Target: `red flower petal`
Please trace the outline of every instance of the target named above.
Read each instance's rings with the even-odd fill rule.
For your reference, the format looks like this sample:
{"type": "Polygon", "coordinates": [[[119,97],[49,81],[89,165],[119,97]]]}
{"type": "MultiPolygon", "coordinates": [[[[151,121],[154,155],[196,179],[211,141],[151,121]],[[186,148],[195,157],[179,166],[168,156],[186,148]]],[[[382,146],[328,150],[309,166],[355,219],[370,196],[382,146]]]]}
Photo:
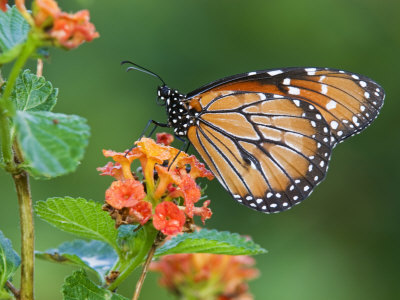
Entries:
{"type": "Polygon", "coordinates": [[[58,41],[60,45],[68,49],[72,49],[77,47],[84,42],[93,40],[95,38],[99,37],[99,33],[96,30],[94,25],[89,22],[89,10],[83,10],[73,14],[61,13],[55,18],[54,22],[53,27],[50,31],[50,35],[58,41]]]}
{"type": "Polygon", "coordinates": [[[183,226],[185,222],[185,215],[174,203],[166,201],[158,204],[155,210],[155,214],[153,217],[153,224],[156,229],[167,235],[174,235],[178,233],[182,232],[183,226]]]}
{"type": "Polygon", "coordinates": [[[184,165],[189,164],[191,168],[189,173],[192,178],[195,179],[198,177],[205,177],[211,180],[215,177],[214,176],[210,171],[206,169],[204,164],[200,163],[194,155],[192,155],[187,157],[183,158],[179,161],[178,167],[184,167],[184,165]]]}
{"type": "Polygon", "coordinates": [[[8,0],[0,0],[0,9],[4,12],[8,11],[7,10],[7,6],[8,0]]]}
{"type": "Polygon", "coordinates": [[[121,209],[124,207],[131,207],[135,205],[139,201],[143,199],[146,195],[142,183],[133,179],[130,179],[125,181],[115,181],[111,184],[110,188],[107,189],[105,199],[108,204],[117,209],[121,209]]]}
{"type": "Polygon", "coordinates": [[[135,222],[139,223],[143,225],[151,218],[152,214],[152,205],[150,202],[144,201],[138,201],[134,206],[130,208],[129,213],[134,218],[135,222]]]}
{"type": "Polygon", "coordinates": [[[203,223],[204,224],[206,219],[207,219],[211,218],[212,214],[212,213],[211,209],[208,208],[208,204],[209,205],[211,201],[209,200],[207,200],[203,202],[203,206],[201,207],[193,207],[193,214],[196,215],[200,216],[203,223]]]}
{"type": "Polygon", "coordinates": [[[100,174],[101,176],[105,176],[106,175],[111,176],[118,180],[124,180],[125,178],[123,175],[122,166],[118,163],[113,164],[112,162],[108,162],[104,167],[100,167],[96,169],[101,172],[100,174]]]}
{"type": "Polygon", "coordinates": [[[157,133],[156,136],[156,143],[158,144],[162,144],[166,146],[168,146],[172,143],[174,139],[173,135],[166,133],[157,133]]]}

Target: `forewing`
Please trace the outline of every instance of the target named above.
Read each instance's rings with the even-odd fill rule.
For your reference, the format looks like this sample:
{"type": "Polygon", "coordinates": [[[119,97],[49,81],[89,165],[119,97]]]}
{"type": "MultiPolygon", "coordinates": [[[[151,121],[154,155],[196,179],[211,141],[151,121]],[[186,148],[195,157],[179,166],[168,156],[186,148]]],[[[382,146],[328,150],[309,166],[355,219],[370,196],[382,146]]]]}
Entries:
{"type": "Polygon", "coordinates": [[[272,93],[307,101],[316,107],[330,126],[332,146],[350,136],[360,132],[370,124],[377,116],[383,104],[385,95],[383,89],[374,81],[364,76],[344,71],[326,68],[289,68],[283,69],[252,72],[229,77],[213,83],[191,93],[187,96],[194,102],[200,103],[204,109],[213,99],[229,94],[236,91],[272,93]]]}
{"type": "Polygon", "coordinates": [[[198,116],[196,125],[189,128],[188,137],[191,142],[226,190],[228,190],[237,201],[251,208],[267,213],[283,211],[302,201],[311,193],[315,186],[324,179],[331,153],[331,148],[329,143],[330,133],[329,127],[323,117],[313,105],[302,100],[270,94],[263,93],[233,92],[215,97],[205,105],[203,110],[198,116]]]}

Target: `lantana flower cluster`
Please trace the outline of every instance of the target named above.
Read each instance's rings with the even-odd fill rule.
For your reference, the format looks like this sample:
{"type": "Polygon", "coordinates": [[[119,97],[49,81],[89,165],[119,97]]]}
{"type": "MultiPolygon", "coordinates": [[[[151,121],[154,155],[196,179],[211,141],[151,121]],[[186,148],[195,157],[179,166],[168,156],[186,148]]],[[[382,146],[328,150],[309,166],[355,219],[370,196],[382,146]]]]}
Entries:
{"type": "MultiPolygon", "coordinates": [[[[62,11],[55,0],[35,0],[32,4],[32,17],[26,9],[24,0],[16,0],[15,2],[18,9],[33,27],[47,40],[58,46],[68,49],[72,49],[77,47],[84,42],[93,40],[95,38],[99,37],[99,33],[96,30],[94,25],[90,21],[89,10],[83,10],[79,11],[74,14],[67,13],[62,11]]],[[[0,10],[7,11],[7,0],[0,0],[0,10]]]]}
{"type": "Polygon", "coordinates": [[[157,143],[152,139],[143,137],[136,143],[136,147],[128,152],[121,153],[103,149],[103,153],[106,157],[110,157],[115,161],[107,163],[104,167],[98,168],[102,175],[110,175],[116,179],[107,190],[105,196],[106,205],[102,208],[107,210],[115,221],[117,227],[123,224],[138,224],[143,225],[152,220],[155,228],[166,235],[174,235],[184,231],[190,231],[193,224],[193,217],[196,215],[200,216],[203,222],[213,214],[208,207],[210,200],[205,200],[201,206],[195,206],[201,199],[201,190],[194,180],[200,177],[207,177],[210,181],[214,177],[209,170],[192,155],[191,156],[168,145],[174,140],[171,134],[157,134],[157,143]],[[140,160],[142,178],[132,172],[131,167],[134,160],[140,160]]]}
{"type": "Polygon", "coordinates": [[[188,254],[174,254],[161,257],[159,261],[152,262],[149,269],[161,273],[160,284],[182,299],[196,299],[207,300],[211,299],[224,300],[250,300],[254,297],[249,293],[247,281],[256,278],[259,274],[258,270],[252,266],[256,263],[253,258],[248,256],[235,256],[199,253],[192,253],[188,254]]]}

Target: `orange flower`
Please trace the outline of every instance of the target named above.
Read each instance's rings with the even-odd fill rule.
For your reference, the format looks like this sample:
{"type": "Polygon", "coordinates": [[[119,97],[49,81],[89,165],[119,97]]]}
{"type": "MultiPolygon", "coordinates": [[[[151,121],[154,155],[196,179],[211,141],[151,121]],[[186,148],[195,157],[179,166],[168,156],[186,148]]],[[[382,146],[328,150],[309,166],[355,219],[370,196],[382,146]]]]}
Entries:
{"type": "Polygon", "coordinates": [[[186,219],[184,214],[178,207],[178,206],[171,202],[167,201],[161,203],[157,205],[153,219],[153,224],[156,229],[159,230],[166,235],[174,235],[181,232],[186,219]]]}
{"type": "MultiPolygon", "coordinates": [[[[103,150],[103,155],[106,157],[112,157],[114,161],[121,165],[123,175],[125,179],[133,179],[133,176],[131,170],[131,165],[132,161],[136,159],[141,157],[142,155],[140,152],[136,151],[132,151],[127,154],[113,151],[111,150],[103,150]]],[[[102,168],[97,170],[102,171],[102,168]]]]}
{"type": "Polygon", "coordinates": [[[203,223],[204,224],[206,219],[207,219],[211,218],[212,214],[212,213],[211,209],[208,208],[208,204],[209,205],[211,201],[209,200],[207,200],[203,202],[203,206],[201,207],[193,207],[193,214],[196,215],[200,216],[203,223]]]}
{"type": "MultiPolygon", "coordinates": [[[[97,169],[103,175],[108,175],[117,179],[106,192],[106,201],[108,205],[103,208],[109,212],[112,218],[116,220],[116,224],[144,224],[152,218],[154,227],[167,235],[174,235],[182,231],[187,217],[191,219],[196,215],[200,216],[203,222],[213,214],[208,207],[210,201],[205,201],[202,207],[194,207],[201,197],[201,190],[194,180],[198,177],[205,177],[212,178],[211,173],[193,156],[189,156],[175,148],[168,146],[157,144],[152,139],[142,138],[131,151],[123,153],[110,150],[103,150],[104,157],[112,157],[115,163],[109,162],[103,167],[97,169]],[[131,170],[132,162],[138,158],[142,166],[143,176],[142,182],[137,181],[138,177],[131,170]],[[192,166],[189,174],[185,169],[188,164],[192,166]]],[[[173,140],[172,136],[164,133],[158,136],[168,143],[173,140]]],[[[188,224],[192,222],[188,218],[188,224]]]]}
{"type": "Polygon", "coordinates": [[[7,6],[8,0],[0,0],[0,9],[4,12],[8,11],[7,10],[7,6]]]}
{"type": "Polygon", "coordinates": [[[187,164],[191,165],[190,166],[190,171],[189,173],[192,178],[195,179],[199,177],[205,177],[211,180],[215,177],[214,176],[210,171],[205,168],[204,164],[200,163],[194,155],[190,155],[192,156],[185,157],[179,160],[178,167],[182,167],[187,164]]]}
{"type": "Polygon", "coordinates": [[[53,23],[54,19],[61,13],[60,7],[59,9],[57,2],[53,0],[36,0],[33,5],[34,17],[35,24],[39,27],[43,27],[41,26],[53,23]]]}
{"type": "Polygon", "coordinates": [[[113,207],[117,209],[121,209],[125,207],[131,207],[137,204],[137,202],[145,198],[146,194],[145,194],[143,186],[140,182],[133,179],[122,181],[114,181],[111,185],[109,189],[107,189],[105,198],[107,203],[113,207]]]}
{"type": "Polygon", "coordinates": [[[94,25],[89,22],[90,18],[88,10],[83,10],[73,14],[62,13],[54,20],[54,24],[52,29],[50,32],[50,36],[54,38],[61,46],[68,49],[72,49],[77,47],[81,44],[86,41],[90,42],[95,38],[99,37],[99,33],[96,30],[94,25]]]}
{"type": "Polygon", "coordinates": [[[166,192],[169,185],[174,184],[179,184],[181,180],[180,180],[179,176],[168,170],[168,168],[156,164],[155,169],[159,178],[159,183],[158,181],[157,187],[154,193],[154,198],[157,199],[161,198],[162,195],[166,192]]]}
{"type": "Polygon", "coordinates": [[[133,218],[134,222],[141,223],[139,224],[144,225],[151,218],[152,214],[152,205],[150,202],[144,201],[139,201],[134,205],[130,208],[129,213],[133,218]]]}
{"type": "Polygon", "coordinates": [[[254,299],[248,292],[248,288],[247,281],[258,277],[258,269],[252,268],[254,261],[250,256],[236,256],[196,253],[191,254],[179,254],[163,256],[158,262],[153,262],[149,268],[153,271],[157,271],[161,273],[160,284],[172,292],[178,295],[189,299],[193,298],[200,299],[254,299]]]}
{"type": "Polygon", "coordinates": [[[113,164],[112,162],[108,162],[104,167],[100,167],[96,169],[101,172],[100,176],[104,176],[106,175],[111,176],[118,180],[124,180],[125,178],[123,175],[122,167],[121,164],[117,163],[113,164]]]}
{"type": "Polygon", "coordinates": [[[69,14],[61,11],[56,1],[52,0],[35,0],[33,8],[33,13],[34,21],[37,27],[42,28],[54,43],[69,50],[77,47],[84,42],[93,40],[95,38],[99,37],[99,33],[95,31],[95,26],[90,21],[89,11],[85,10],[81,10],[74,14],[69,14]]]}

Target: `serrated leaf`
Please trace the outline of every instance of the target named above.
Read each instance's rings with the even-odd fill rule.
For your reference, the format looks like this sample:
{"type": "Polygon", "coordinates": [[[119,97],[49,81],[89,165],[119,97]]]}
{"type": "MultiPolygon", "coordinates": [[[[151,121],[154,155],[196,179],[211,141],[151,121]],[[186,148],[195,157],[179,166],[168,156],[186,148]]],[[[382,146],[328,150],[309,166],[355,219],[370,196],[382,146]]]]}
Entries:
{"type": "Polygon", "coordinates": [[[101,282],[104,283],[104,278],[107,273],[112,267],[118,259],[118,256],[110,245],[101,241],[91,240],[92,241],[77,240],[63,243],[54,249],[49,249],[43,252],[36,251],[35,255],[38,258],[53,262],[64,264],[77,266],[95,272],[101,282]]]}
{"type": "Polygon", "coordinates": [[[156,256],[161,256],[169,254],[188,253],[207,253],[233,255],[252,255],[266,253],[267,251],[257,244],[235,233],[225,232],[220,232],[216,230],[211,230],[203,229],[193,233],[186,233],[178,235],[168,241],[156,251],[156,256]]]}
{"type": "Polygon", "coordinates": [[[80,270],[75,272],[70,276],[66,278],[62,289],[64,300],[127,300],[127,298],[117,294],[112,293],[112,292],[98,286],[89,280],[85,271],[80,270]]]}
{"type": "Polygon", "coordinates": [[[35,213],[42,219],[61,230],[86,238],[102,241],[107,243],[110,245],[119,253],[119,248],[116,242],[117,238],[117,231],[114,226],[114,222],[108,214],[108,213],[102,210],[101,204],[86,200],[82,198],[77,198],[65,197],[63,198],[58,197],[54,198],[50,198],[45,201],[38,201],[35,206],[35,213]]]}
{"type": "Polygon", "coordinates": [[[30,27],[26,21],[14,5],[11,9],[9,6],[6,12],[0,11],[0,48],[1,52],[5,53],[11,50],[24,42],[27,38],[30,27]]]}
{"type": "Polygon", "coordinates": [[[50,82],[46,81],[44,77],[39,77],[34,74],[32,74],[30,70],[26,70],[21,73],[17,79],[11,95],[11,100],[15,103],[18,110],[25,111],[51,111],[55,105],[57,101],[58,89],[54,88],[50,82]]]}
{"type": "Polygon", "coordinates": [[[66,174],[75,170],[83,156],[84,150],[88,143],[88,138],[90,134],[86,119],[78,116],[47,112],[43,111],[39,112],[35,112],[17,111],[14,121],[17,130],[17,134],[21,149],[24,155],[24,168],[34,177],[46,179],[66,174]]]}
{"type": "Polygon", "coordinates": [[[7,292],[3,290],[4,284],[5,286],[6,281],[10,279],[18,268],[21,262],[19,255],[13,250],[12,245],[9,239],[6,238],[0,229],[0,294],[7,295],[7,292]]]}

